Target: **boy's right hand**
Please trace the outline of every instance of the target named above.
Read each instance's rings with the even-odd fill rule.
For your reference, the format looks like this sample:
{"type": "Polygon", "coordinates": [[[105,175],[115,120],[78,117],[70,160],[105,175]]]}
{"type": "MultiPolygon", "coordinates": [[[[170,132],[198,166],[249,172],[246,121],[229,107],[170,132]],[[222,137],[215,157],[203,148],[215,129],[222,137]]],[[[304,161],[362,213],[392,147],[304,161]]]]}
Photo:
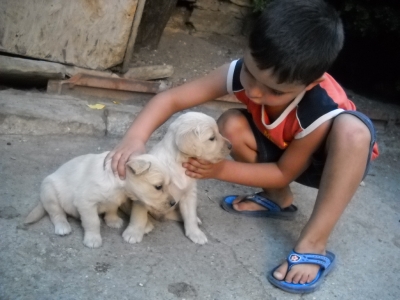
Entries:
{"type": "Polygon", "coordinates": [[[119,144],[111,151],[109,152],[104,161],[104,168],[109,160],[111,160],[111,168],[114,174],[119,176],[121,180],[125,180],[126,170],[126,164],[130,157],[139,155],[145,153],[145,144],[141,140],[133,139],[124,140],[119,144]]]}

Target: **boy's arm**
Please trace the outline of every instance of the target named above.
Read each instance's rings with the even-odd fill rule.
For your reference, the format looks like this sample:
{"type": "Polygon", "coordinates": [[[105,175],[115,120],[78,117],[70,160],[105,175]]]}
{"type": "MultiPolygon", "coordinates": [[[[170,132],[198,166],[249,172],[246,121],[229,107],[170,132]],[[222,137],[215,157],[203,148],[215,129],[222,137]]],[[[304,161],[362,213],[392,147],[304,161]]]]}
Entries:
{"type": "Polygon", "coordinates": [[[145,152],[145,145],[152,133],[160,126],[171,116],[177,112],[200,104],[214,99],[227,94],[227,88],[226,83],[229,64],[225,64],[206,76],[185,84],[163,92],[152,98],[139,114],[125,134],[122,140],[106,157],[105,162],[111,159],[111,167],[114,173],[118,172],[120,178],[125,178],[125,165],[131,155],[139,154],[145,152]]]}
{"type": "Polygon", "coordinates": [[[312,155],[322,144],[329,132],[332,122],[331,120],[321,125],[306,137],[292,141],[277,163],[245,163],[229,160],[225,160],[216,164],[211,164],[194,160],[191,160],[189,164],[184,164],[187,169],[187,175],[194,178],[212,178],[243,185],[264,188],[281,188],[286,186],[304,172],[310,164],[312,155]]]}

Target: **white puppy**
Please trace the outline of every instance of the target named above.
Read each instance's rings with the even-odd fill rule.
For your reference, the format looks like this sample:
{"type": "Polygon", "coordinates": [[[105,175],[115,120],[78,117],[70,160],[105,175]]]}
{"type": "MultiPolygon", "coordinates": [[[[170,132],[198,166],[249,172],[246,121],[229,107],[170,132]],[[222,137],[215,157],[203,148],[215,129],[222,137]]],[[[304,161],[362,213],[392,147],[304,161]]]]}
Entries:
{"type": "MultiPolygon", "coordinates": [[[[65,214],[81,219],[84,230],[84,245],[91,248],[101,247],[102,241],[100,233],[100,220],[98,214],[105,213],[105,221],[108,226],[114,228],[120,228],[124,222],[117,214],[118,207],[129,198],[133,200],[140,200],[152,209],[160,213],[167,211],[175,204],[168,191],[168,186],[170,182],[170,177],[166,168],[155,156],[148,154],[141,155],[133,158],[127,163],[127,179],[123,181],[114,175],[108,162],[104,168],[103,163],[108,152],[100,154],[88,154],[77,157],[64,164],[52,174],[46,177],[41,184],[40,199],[38,204],[25,219],[26,224],[35,222],[42,218],[47,211],[55,227],[55,234],[65,235],[72,231],[65,214]]],[[[153,228],[150,222],[145,231],[149,232],[153,228]]]]}
{"type": "MultiPolygon", "coordinates": [[[[189,112],[180,116],[171,124],[162,140],[149,152],[157,157],[161,162],[165,164],[169,171],[171,178],[170,193],[174,199],[178,202],[179,212],[173,210],[166,214],[164,218],[176,220],[183,219],[185,232],[186,236],[194,242],[199,244],[203,244],[207,242],[207,237],[198,227],[199,220],[197,217],[197,195],[196,180],[187,176],[181,163],[187,162],[190,157],[203,159],[214,163],[221,160],[229,154],[232,144],[219,133],[216,121],[211,117],[202,113],[194,112],[189,112]]],[[[140,242],[145,232],[144,229],[148,221],[148,212],[158,217],[162,215],[153,210],[142,205],[137,205],[133,202],[132,212],[136,217],[133,218],[132,228],[135,232],[136,239],[130,239],[130,243],[140,242]]]]}

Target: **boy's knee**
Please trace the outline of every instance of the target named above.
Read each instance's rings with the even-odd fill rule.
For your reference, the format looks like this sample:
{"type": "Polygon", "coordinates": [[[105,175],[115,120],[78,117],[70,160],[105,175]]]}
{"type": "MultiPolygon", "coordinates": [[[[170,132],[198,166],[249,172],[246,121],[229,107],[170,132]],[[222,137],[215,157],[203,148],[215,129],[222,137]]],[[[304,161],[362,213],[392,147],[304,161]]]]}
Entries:
{"type": "Polygon", "coordinates": [[[222,135],[230,140],[234,135],[237,135],[238,131],[239,130],[244,127],[244,122],[248,123],[247,122],[246,118],[244,116],[239,110],[235,109],[231,109],[226,111],[218,118],[217,122],[219,129],[219,130],[222,135]]]}
{"type": "Polygon", "coordinates": [[[343,114],[334,119],[330,135],[330,140],[334,139],[333,143],[340,143],[340,145],[347,146],[351,147],[352,149],[357,148],[362,149],[369,145],[371,141],[371,133],[369,129],[365,123],[355,116],[347,114],[343,114]]]}

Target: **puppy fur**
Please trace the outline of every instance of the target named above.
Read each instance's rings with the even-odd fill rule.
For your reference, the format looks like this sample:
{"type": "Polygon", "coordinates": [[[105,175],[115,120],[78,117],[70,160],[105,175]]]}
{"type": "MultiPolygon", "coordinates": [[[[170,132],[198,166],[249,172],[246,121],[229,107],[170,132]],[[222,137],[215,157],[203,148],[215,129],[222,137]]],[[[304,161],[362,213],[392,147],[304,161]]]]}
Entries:
{"type": "MultiPolygon", "coordinates": [[[[148,154],[141,155],[133,158],[127,163],[127,179],[123,181],[114,175],[109,161],[104,169],[103,163],[108,151],[101,154],[88,154],[77,157],[64,164],[57,170],[42,181],[40,192],[40,201],[24,220],[26,224],[33,223],[41,219],[47,212],[54,226],[56,235],[67,235],[72,231],[66,217],[67,214],[76,218],[80,218],[84,229],[84,237],[83,242],[85,246],[92,248],[100,247],[102,243],[99,214],[105,213],[105,221],[108,226],[114,228],[120,228],[123,223],[122,219],[117,215],[118,207],[129,198],[133,200],[140,200],[148,207],[158,213],[166,212],[175,202],[171,197],[168,190],[170,179],[168,171],[155,156],[148,154]]],[[[144,230],[146,233],[152,230],[152,224],[148,223],[144,230]]]]}
{"type": "Polygon", "coordinates": [[[172,196],[178,203],[175,208],[171,209],[167,214],[160,214],[152,209],[136,203],[132,204],[132,212],[135,216],[132,227],[136,229],[135,236],[140,238],[130,240],[131,243],[140,242],[145,232],[143,229],[148,222],[148,211],[151,215],[159,218],[163,216],[168,219],[179,220],[183,220],[185,232],[186,236],[195,243],[202,244],[207,243],[207,237],[199,228],[200,221],[197,216],[197,193],[196,180],[187,176],[181,163],[187,162],[191,156],[192,157],[206,160],[215,163],[225,158],[230,152],[231,146],[230,142],[219,133],[218,127],[216,121],[211,117],[202,113],[194,112],[188,112],[178,117],[169,127],[164,137],[150,152],[160,160],[168,168],[171,179],[170,192],[172,196]]]}

